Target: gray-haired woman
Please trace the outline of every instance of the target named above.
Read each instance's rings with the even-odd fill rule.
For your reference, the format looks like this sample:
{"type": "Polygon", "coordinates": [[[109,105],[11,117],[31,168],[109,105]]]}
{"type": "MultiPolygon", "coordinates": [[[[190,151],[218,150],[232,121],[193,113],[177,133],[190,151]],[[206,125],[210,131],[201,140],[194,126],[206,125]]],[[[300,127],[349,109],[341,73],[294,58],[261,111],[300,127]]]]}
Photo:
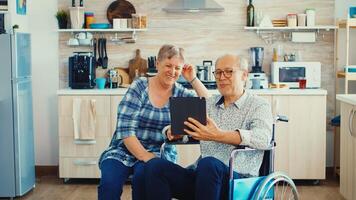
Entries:
{"type": "MultiPolygon", "coordinates": [[[[184,63],[183,49],[172,45],[163,45],[159,51],[156,65],[158,71],[157,75],[151,78],[140,78],[134,81],[118,106],[117,127],[108,149],[104,151],[99,160],[99,166],[101,170],[101,180],[98,189],[98,198],[108,200],[113,199],[118,200],[122,193],[122,187],[128,177],[132,174],[132,199],[145,199],[144,166],[146,162],[155,157],[160,157],[160,147],[164,140],[164,136],[160,133],[164,127],[170,124],[170,113],[168,103],[170,96],[195,96],[194,92],[190,91],[186,89],[176,82],[181,73],[185,79],[191,83],[196,92],[200,96],[207,96],[208,92],[202,83],[196,78],[193,66],[184,63]]],[[[176,151],[174,146],[168,146],[165,150],[165,158],[171,161],[176,161],[176,151]]]]}

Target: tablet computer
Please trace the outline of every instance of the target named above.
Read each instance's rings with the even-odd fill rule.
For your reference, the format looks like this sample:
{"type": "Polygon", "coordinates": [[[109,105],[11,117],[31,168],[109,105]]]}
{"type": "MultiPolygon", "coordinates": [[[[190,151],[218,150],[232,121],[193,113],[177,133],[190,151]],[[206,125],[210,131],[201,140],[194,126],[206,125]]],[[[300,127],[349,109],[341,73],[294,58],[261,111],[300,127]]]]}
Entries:
{"type": "Polygon", "coordinates": [[[199,121],[201,124],[206,125],[207,122],[206,117],[207,116],[206,109],[206,99],[203,97],[170,97],[170,108],[171,126],[172,134],[175,135],[186,135],[186,134],[183,129],[191,129],[184,125],[184,121],[187,121],[189,117],[191,117],[199,121]]]}

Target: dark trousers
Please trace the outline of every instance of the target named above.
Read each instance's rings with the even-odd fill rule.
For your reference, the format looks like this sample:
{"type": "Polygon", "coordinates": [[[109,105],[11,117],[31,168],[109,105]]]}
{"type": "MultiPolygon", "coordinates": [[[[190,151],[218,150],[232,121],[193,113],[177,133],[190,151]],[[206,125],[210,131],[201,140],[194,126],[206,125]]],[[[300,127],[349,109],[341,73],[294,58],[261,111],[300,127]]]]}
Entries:
{"type": "Polygon", "coordinates": [[[103,161],[101,165],[101,177],[100,184],[98,187],[98,200],[116,200],[120,199],[123,189],[123,185],[128,178],[132,173],[132,200],[145,200],[144,170],[144,163],[140,162],[136,163],[133,167],[128,167],[121,163],[120,161],[112,159],[108,159],[103,161]]]}
{"type": "MultiPolygon", "coordinates": [[[[223,163],[217,159],[212,157],[207,157],[200,160],[196,169],[195,170],[183,168],[178,165],[162,159],[155,158],[146,163],[145,168],[146,198],[148,200],[170,200],[171,198],[205,200],[209,200],[228,199],[229,185],[228,181],[229,171],[228,167],[223,163]]],[[[233,176],[239,176],[236,172],[233,176]]]]}

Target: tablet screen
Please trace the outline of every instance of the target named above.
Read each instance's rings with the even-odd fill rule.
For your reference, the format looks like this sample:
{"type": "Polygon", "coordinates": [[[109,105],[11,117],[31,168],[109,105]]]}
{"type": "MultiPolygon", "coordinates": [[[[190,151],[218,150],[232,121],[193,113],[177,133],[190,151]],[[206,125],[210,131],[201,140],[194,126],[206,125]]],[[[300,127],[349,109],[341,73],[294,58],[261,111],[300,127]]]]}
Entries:
{"type": "Polygon", "coordinates": [[[186,134],[183,129],[189,129],[188,127],[184,125],[184,121],[187,121],[189,116],[197,120],[201,123],[205,125],[206,125],[206,101],[204,97],[171,97],[170,100],[170,112],[171,120],[172,134],[177,135],[186,134]]]}

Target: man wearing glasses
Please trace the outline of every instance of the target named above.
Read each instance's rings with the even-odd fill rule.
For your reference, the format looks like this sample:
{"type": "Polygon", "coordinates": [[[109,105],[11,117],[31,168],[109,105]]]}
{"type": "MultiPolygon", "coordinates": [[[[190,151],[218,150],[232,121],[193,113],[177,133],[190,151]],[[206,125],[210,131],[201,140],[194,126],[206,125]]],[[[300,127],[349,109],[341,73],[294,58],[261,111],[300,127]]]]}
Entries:
{"type": "MultiPolygon", "coordinates": [[[[229,173],[228,164],[231,151],[238,145],[246,145],[252,148],[260,149],[267,148],[271,140],[273,119],[270,105],[267,101],[260,97],[255,96],[243,89],[248,76],[248,66],[247,61],[239,57],[232,55],[225,55],[217,59],[215,66],[216,70],[214,73],[220,94],[207,99],[207,125],[203,125],[194,119],[190,118],[184,123],[194,131],[185,130],[186,133],[190,135],[195,139],[200,140],[201,150],[201,158],[198,160],[193,168],[184,168],[171,162],[158,158],[151,159],[145,167],[146,181],[146,195],[147,199],[153,199],[157,200],[162,199],[167,200],[172,198],[187,199],[208,200],[227,199],[229,186],[228,179],[229,173]]],[[[235,175],[238,177],[245,177],[258,176],[263,156],[263,151],[242,152],[237,155],[234,168],[236,171],[235,175]]],[[[167,135],[168,139],[172,140],[173,138],[168,128],[167,135]]]]}

